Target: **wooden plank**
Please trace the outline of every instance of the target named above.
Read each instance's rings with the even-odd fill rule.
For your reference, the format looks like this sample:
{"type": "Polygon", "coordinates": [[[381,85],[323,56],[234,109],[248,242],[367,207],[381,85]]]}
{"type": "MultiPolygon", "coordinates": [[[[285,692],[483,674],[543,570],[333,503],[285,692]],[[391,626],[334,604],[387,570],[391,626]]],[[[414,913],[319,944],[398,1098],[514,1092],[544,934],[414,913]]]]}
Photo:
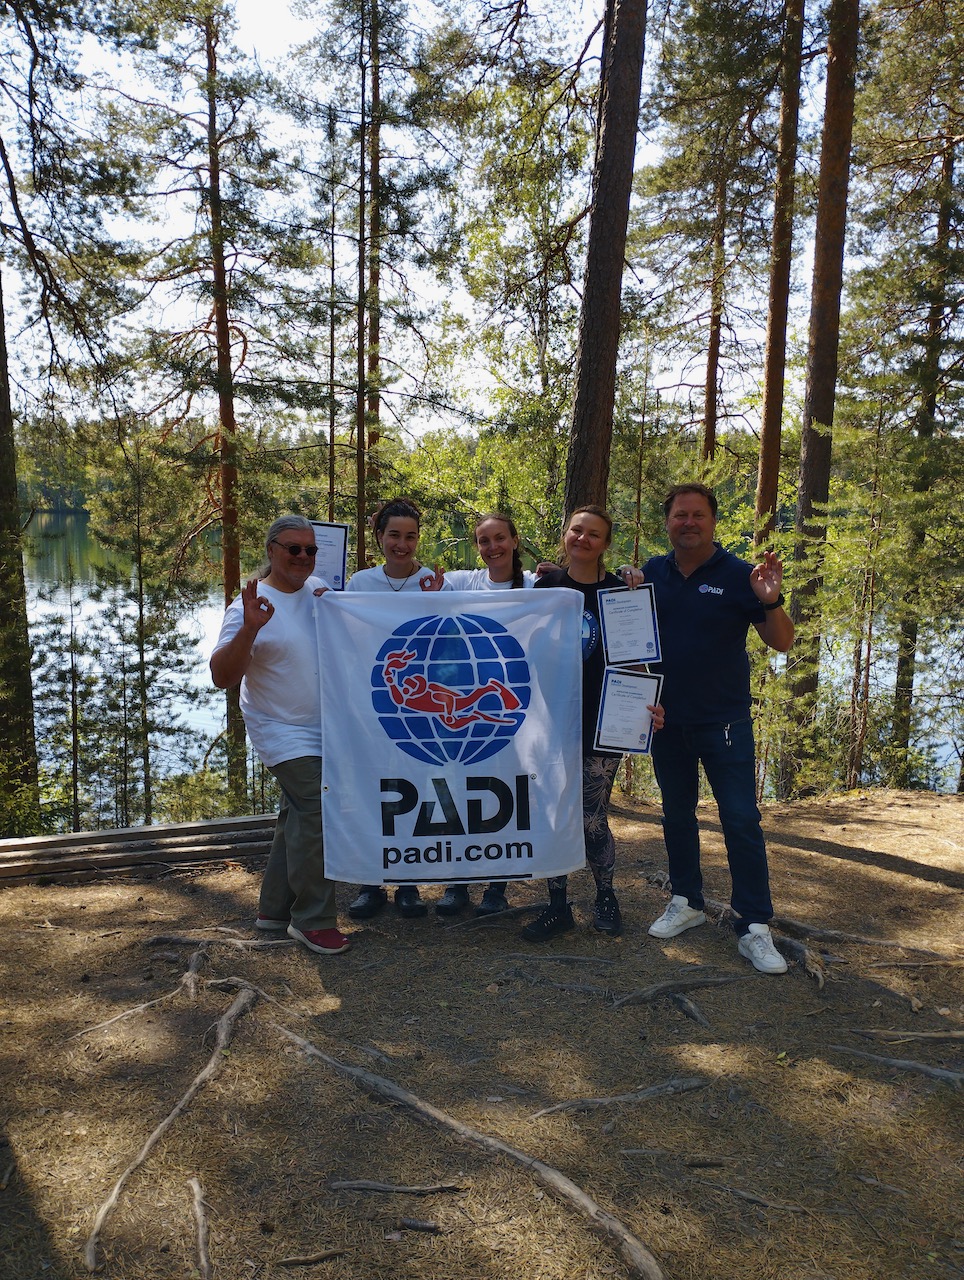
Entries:
{"type": "Polygon", "coordinates": [[[90,845],[124,844],[133,841],[148,839],[156,840],[181,837],[227,835],[231,833],[255,830],[266,831],[274,828],[276,813],[214,819],[199,822],[104,830],[100,831],[59,833],[32,837],[9,838],[0,841],[0,860],[8,853],[25,853],[41,849],[74,848],[90,845]]]}
{"type": "Polygon", "coordinates": [[[0,882],[45,875],[53,875],[73,871],[117,869],[142,865],[184,863],[225,860],[243,861],[250,858],[266,856],[270,849],[270,841],[261,840],[235,843],[192,845],[159,845],[150,850],[123,848],[92,850],[53,850],[18,859],[9,856],[0,863],[0,882]]]}

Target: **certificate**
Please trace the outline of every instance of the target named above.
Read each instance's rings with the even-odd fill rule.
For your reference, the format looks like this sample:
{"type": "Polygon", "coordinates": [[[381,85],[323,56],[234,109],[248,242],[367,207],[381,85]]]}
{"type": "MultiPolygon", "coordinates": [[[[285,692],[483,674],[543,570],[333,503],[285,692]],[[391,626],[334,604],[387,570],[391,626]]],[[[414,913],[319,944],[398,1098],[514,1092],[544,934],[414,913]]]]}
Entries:
{"type": "Polygon", "coordinates": [[[608,664],[637,663],[655,663],[661,660],[654,590],[650,584],[644,584],[637,589],[617,588],[598,591],[598,599],[605,656],[608,664]]]}
{"type": "Polygon", "coordinates": [[[325,580],[334,589],[338,591],[344,590],[346,581],[348,524],[311,521],[318,550],[315,562],[315,575],[325,580]]]}
{"type": "Polygon", "coordinates": [[[609,667],[605,672],[593,750],[640,754],[649,753],[653,732],[652,717],[647,704],[657,705],[661,691],[662,677],[619,668],[609,667]]]}

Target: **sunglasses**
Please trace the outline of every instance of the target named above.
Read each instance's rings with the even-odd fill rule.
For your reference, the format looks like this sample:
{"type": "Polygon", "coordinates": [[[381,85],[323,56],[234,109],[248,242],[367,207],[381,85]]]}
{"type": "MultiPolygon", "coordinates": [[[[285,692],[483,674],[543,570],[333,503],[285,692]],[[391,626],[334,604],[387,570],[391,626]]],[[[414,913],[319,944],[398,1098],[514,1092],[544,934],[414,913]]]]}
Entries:
{"type": "Polygon", "coordinates": [[[302,546],[298,544],[285,544],[275,539],[274,538],[273,542],[293,556],[297,557],[304,553],[309,559],[315,557],[319,548],[314,545],[302,546]]]}

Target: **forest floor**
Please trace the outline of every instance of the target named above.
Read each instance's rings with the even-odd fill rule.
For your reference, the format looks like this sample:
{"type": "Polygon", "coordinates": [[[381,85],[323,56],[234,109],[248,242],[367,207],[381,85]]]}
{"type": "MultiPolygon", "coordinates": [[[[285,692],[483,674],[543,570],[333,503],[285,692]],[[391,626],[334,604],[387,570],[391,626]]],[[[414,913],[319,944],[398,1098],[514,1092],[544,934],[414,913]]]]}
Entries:
{"type": "MultiPolygon", "coordinates": [[[[570,880],[580,927],[538,950],[518,938],[525,911],[482,925],[400,920],[390,908],[364,927],[342,920],[355,945],[344,956],[318,958],[280,935],[254,935],[258,869],[231,863],[78,882],[25,883],[0,889],[3,946],[0,1077],[0,1278],[70,1280],[89,1274],[84,1255],[111,1280],[306,1276],[310,1280],[589,1280],[645,1274],[682,1280],[947,1280],[964,1275],[964,796],[868,791],[766,808],[778,935],[789,936],[793,919],[852,939],[809,938],[817,976],[792,959],[787,976],[760,976],[737,953],[732,933],[714,922],[661,944],[645,932],[666,901],[656,878],[664,865],[657,810],[616,796],[617,885],[627,927],[618,941],[591,931],[591,887],[585,872],[570,880]],[[545,1164],[566,1176],[654,1254],[636,1253],[551,1186],[545,1164]],[[170,1123],[128,1178],[92,1239],[97,1211],[166,1117],[170,1123]],[[469,1131],[499,1140],[523,1158],[477,1144],[469,1131]],[[539,1112],[577,1099],[609,1099],[598,1106],[539,1112]],[[381,1192],[335,1185],[360,1180],[397,1188],[381,1192]],[[210,1232],[206,1256],[198,1252],[198,1221],[210,1232]],[[413,1100],[446,1114],[429,1124],[413,1100]],[[671,1081],[671,1091],[615,1101],[671,1081]],[[200,1183],[196,1214],[189,1180],[200,1183]]],[[[729,886],[714,807],[704,811],[706,891],[726,901],[729,886]]],[[[513,885],[508,894],[516,907],[541,901],[542,885],[513,885]]]]}

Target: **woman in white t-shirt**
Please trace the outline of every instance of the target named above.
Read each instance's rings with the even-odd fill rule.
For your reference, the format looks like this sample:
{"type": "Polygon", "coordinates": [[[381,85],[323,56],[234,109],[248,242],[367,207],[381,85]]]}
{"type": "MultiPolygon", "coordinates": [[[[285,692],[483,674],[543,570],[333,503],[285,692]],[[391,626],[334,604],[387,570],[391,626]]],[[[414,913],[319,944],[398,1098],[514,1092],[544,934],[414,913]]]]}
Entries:
{"type": "Polygon", "coordinates": [[[282,803],[261,888],[256,928],[283,930],[314,952],[332,955],[346,950],[351,943],[337,929],[334,885],[325,876],[320,806],[322,755],[319,663],[315,612],[318,596],[330,587],[313,574],[317,549],[312,523],[302,516],[286,515],[272,522],[265,540],[266,562],[227,609],[210,663],[214,685],[225,690],[240,683],[240,704],[250,742],[281,787],[282,803]]]}
{"type": "MultiPolygon", "coordinates": [[[[385,558],[385,564],[354,572],[346,587],[349,592],[386,592],[450,590],[441,571],[422,565],[416,556],[420,532],[420,510],[410,501],[403,498],[394,498],[382,504],[373,517],[373,528],[377,542],[385,558]]],[[[387,891],[380,885],[361,885],[356,899],[349,905],[348,914],[355,919],[368,919],[378,913],[387,902],[387,891]]],[[[404,918],[423,917],[428,911],[416,885],[402,885],[395,889],[394,899],[397,910],[404,918]]]]}
{"type": "MultiPolygon", "coordinates": [[[[523,569],[520,553],[520,540],[517,528],[511,518],[497,511],[483,516],[477,521],[473,533],[473,539],[484,568],[445,571],[445,585],[457,591],[497,591],[532,588],[536,580],[536,573],[523,569]]],[[[496,914],[507,909],[506,892],[507,882],[492,882],[487,887],[474,913],[479,916],[496,914]]],[[[470,905],[469,889],[463,885],[449,885],[435,907],[439,915],[456,915],[470,905]]]]}

